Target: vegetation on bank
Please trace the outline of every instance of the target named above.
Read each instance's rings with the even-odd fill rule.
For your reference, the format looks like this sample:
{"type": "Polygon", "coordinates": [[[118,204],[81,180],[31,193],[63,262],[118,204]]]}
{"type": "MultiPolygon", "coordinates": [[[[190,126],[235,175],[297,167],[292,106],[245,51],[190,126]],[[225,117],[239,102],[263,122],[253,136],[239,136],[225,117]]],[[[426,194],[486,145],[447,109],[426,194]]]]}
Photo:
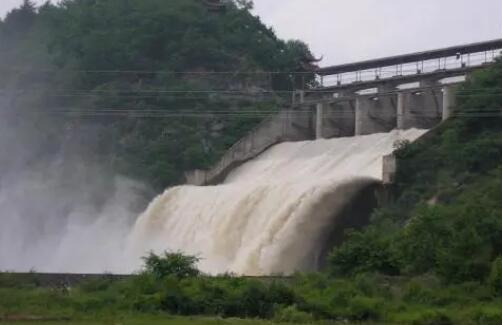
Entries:
{"type": "MultiPolygon", "coordinates": [[[[230,276],[210,277],[199,274],[194,265],[194,259],[180,254],[167,254],[163,256],[150,255],[146,260],[144,272],[127,280],[114,280],[110,278],[88,281],[71,288],[67,287],[40,288],[35,274],[32,281],[18,282],[15,275],[0,274],[0,317],[43,316],[49,319],[64,319],[78,322],[110,320],[136,320],[140,324],[142,319],[164,320],[166,324],[190,320],[182,317],[221,317],[228,323],[239,323],[238,319],[259,319],[276,323],[296,323],[303,324],[333,322],[361,322],[411,324],[500,324],[502,320],[502,296],[500,292],[500,269],[495,271],[489,283],[483,284],[472,282],[448,285],[433,275],[410,278],[406,277],[390,277],[375,273],[360,274],[349,278],[335,278],[326,273],[300,274],[284,279],[261,279],[239,278],[230,276]]],[[[194,318],[202,323],[206,321],[194,318]]]]}

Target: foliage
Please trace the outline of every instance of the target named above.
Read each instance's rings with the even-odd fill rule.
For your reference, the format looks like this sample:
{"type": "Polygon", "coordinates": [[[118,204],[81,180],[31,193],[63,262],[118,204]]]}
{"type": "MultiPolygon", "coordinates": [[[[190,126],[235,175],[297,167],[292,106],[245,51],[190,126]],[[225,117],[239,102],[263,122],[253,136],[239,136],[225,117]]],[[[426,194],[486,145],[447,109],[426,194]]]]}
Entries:
{"type": "Polygon", "coordinates": [[[491,306],[482,306],[477,308],[472,311],[470,317],[473,319],[475,324],[486,325],[496,325],[502,323],[502,308],[494,308],[491,306]]]}
{"type": "Polygon", "coordinates": [[[314,322],[314,318],[311,314],[298,310],[297,306],[293,305],[291,306],[285,307],[275,312],[274,320],[278,322],[289,323],[306,324],[314,322]]]}
{"type": "Polygon", "coordinates": [[[26,134],[28,144],[38,149],[29,159],[51,160],[55,152],[62,152],[78,161],[92,161],[114,172],[144,181],[157,190],[182,182],[185,171],[209,168],[232,145],[266,116],[278,110],[290,97],[282,95],[304,79],[306,84],[314,82],[313,74],[305,74],[300,78],[289,72],[305,72],[300,63],[303,58],[312,56],[306,45],[299,41],[283,42],[250,11],[250,3],[246,1],[228,2],[226,11],[210,12],[202,0],[106,0],[102,1],[66,0],[56,4],[47,3],[37,9],[29,0],[8,14],[0,24],[0,87],[8,93],[7,102],[12,121],[23,120],[17,129],[26,134]],[[267,71],[280,72],[271,75],[267,71]],[[243,111],[254,113],[239,114],[243,111]]]}
{"type": "Polygon", "coordinates": [[[502,296],[502,257],[499,256],[498,258],[493,261],[489,278],[489,282],[492,288],[493,288],[497,295],[502,296]]]}
{"type": "Polygon", "coordinates": [[[160,279],[171,276],[178,278],[189,278],[198,276],[200,272],[198,270],[196,265],[199,261],[198,257],[190,256],[186,256],[181,253],[170,253],[166,252],[161,256],[154,254],[152,251],[148,256],[144,258],[145,264],[145,272],[151,274],[160,279]]]}
{"type": "Polygon", "coordinates": [[[395,258],[389,247],[390,243],[386,238],[382,238],[376,228],[369,227],[363,232],[352,232],[348,235],[347,240],[344,244],[334,250],[329,257],[330,268],[334,275],[348,275],[352,273],[362,273],[370,271],[377,271],[389,274],[396,274],[400,271],[395,258]]]}
{"type": "MultiPolygon", "coordinates": [[[[416,278],[388,277],[377,274],[363,274],[355,278],[335,279],[321,273],[297,275],[291,278],[279,280],[239,278],[229,276],[217,277],[202,276],[182,278],[171,276],[160,278],[150,273],[142,273],[126,279],[112,281],[108,278],[83,283],[66,290],[36,286],[4,286],[5,281],[0,283],[0,315],[30,315],[77,320],[86,320],[90,323],[96,323],[96,319],[120,319],[126,315],[130,318],[145,318],[159,316],[175,320],[179,316],[197,316],[232,318],[267,319],[286,323],[365,322],[412,324],[496,324],[500,320],[501,300],[493,296],[489,287],[479,283],[455,285],[446,285],[432,276],[416,278]]],[[[16,282],[15,275],[11,275],[11,280],[16,282]]]]}

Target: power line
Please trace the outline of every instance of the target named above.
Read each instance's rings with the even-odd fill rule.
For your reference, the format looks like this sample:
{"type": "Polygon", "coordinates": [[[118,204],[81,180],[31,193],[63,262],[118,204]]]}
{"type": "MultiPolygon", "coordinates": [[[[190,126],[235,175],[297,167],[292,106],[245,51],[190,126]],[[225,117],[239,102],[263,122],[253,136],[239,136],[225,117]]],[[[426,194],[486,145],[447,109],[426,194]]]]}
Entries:
{"type": "MultiPolygon", "coordinates": [[[[295,115],[312,115],[312,111],[298,111],[294,110],[272,111],[259,111],[255,110],[245,111],[232,111],[228,110],[214,111],[181,110],[177,111],[161,110],[137,110],[130,109],[126,110],[102,108],[89,110],[81,109],[60,109],[44,111],[24,111],[15,113],[30,113],[46,115],[63,115],[73,117],[114,117],[137,118],[234,118],[262,118],[275,116],[278,119],[289,119],[295,115]]],[[[451,114],[452,117],[495,117],[502,118],[502,108],[494,108],[484,109],[471,107],[460,110],[454,109],[451,114]]],[[[420,118],[439,118],[441,113],[436,109],[421,109],[411,113],[411,115],[420,118]],[[420,114],[432,113],[435,116],[420,115],[420,114]]],[[[334,119],[355,118],[355,110],[347,112],[340,112],[328,111],[323,117],[323,119],[334,119]]],[[[386,117],[381,116],[381,118],[390,118],[386,117]]]]}
{"type": "MultiPolygon", "coordinates": [[[[0,69],[25,72],[48,72],[46,73],[61,72],[88,73],[95,74],[136,74],[189,75],[252,75],[275,74],[311,75],[317,73],[314,71],[286,71],[270,70],[260,71],[256,70],[252,71],[235,70],[221,71],[195,71],[191,70],[181,71],[151,70],[135,70],[103,69],[82,69],[48,68],[30,68],[15,66],[1,66],[0,69]]],[[[418,64],[422,68],[422,61],[418,61],[399,65],[385,66],[374,69],[368,69],[344,73],[342,74],[363,73],[374,74],[377,69],[380,72],[387,72],[394,73],[396,66],[414,66],[418,64]]],[[[470,67],[475,65],[471,63],[489,63],[494,62],[495,57],[487,59],[484,52],[470,54],[470,67]]],[[[448,59],[451,67],[453,65],[457,66],[467,62],[456,59],[456,57],[445,57],[440,60],[448,65],[448,59]]],[[[437,59],[424,60],[423,68],[437,68],[437,59]]],[[[416,72],[418,69],[406,69],[408,70],[399,69],[399,72],[416,72]]]]}
{"type": "MultiPolygon", "coordinates": [[[[212,95],[216,94],[221,95],[239,95],[256,96],[274,94],[292,94],[299,90],[270,90],[262,89],[254,91],[246,90],[226,90],[218,89],[196,90],[179,90],[157,89],[138,89],[134,90],[130,89],[100,90],[67,89],[51,90],[50,93],[43,93],[50,91],[45,89],[25,88],[18,88],[16,89],[0,89],[0,93],[5,94],[14,94],[23,95],[27,93],[33,93],[42,94],[48,96],[66,96],[70,97],[75,96],[103,96],[107,95],[111,97],[116,97],[138,96],[133,94],[171,95],[202,94],[212,95]]],[[[412,91],[434,89],[438,89],[449,84],[441,84],[429,86],[415,87],[407,89],[397,89],[381,92],[373,93],[377,95],[381,95],[412,91]]],[[[458,90],[457,95],[477,93],[489,95],[494,91],[498,94],[502,94],[502,88],[469,88],[471,89],[458,90]]],[[[302,90],[307,94],[327,94],[336,93],[336,90],[328,90],[320,88],[302,90]]],[[[373,89],[378,87],[376,86],[367,89],[373,89]]]]}

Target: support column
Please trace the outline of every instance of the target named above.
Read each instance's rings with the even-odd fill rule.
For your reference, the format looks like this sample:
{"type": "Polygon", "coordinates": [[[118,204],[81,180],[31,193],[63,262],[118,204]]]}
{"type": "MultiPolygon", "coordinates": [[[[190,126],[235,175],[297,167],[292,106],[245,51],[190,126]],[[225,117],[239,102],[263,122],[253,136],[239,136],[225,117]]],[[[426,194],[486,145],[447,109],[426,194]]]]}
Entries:
{"type": "Polygon", "coordinates": [[[324,104],[320,103],[319,102],[316,106],[316,139],[323,139],[323,132],[324,114],[324,104]]]}
{"type": "Polygon", "coordinates": [[[402,92],[399,92],[397,98],[397,129],[401,130],[405,129],[405,112],[406,94],[402,92]]]}
{"type": "Polygon", "coordinates": [[[442,121],[446,121],[450,117],[453,112],[454,108],[456,104],[456,87],[453,85],[445,85],[443,88],[443,94],[442,121]]]}
{"type": "Polygon", "coordinates": [[[363,135],[364,120],[368,114],[367,110],[363,102],[363,100],[361,96],[357,96],[355,102],[355,136],[363,135]]]}

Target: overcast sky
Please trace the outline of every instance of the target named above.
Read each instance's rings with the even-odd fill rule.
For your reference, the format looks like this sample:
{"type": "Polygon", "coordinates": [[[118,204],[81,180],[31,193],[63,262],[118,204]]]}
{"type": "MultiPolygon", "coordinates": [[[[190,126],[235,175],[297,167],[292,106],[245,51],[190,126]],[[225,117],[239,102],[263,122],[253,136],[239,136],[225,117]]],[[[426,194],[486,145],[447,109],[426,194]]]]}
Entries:
{"type": "MultiPolygon", "coordinates": [[[[316,55],[325,57],[322,65],[335,64],[437,48],[452,45],[498,38],[502,38],[502,0],[323,0],[255,0],[255,11],[268,25],[272,26],[279,36],[286,39],[294,38],[304,40],[309,44],[316,55]]],[[[0,0],[0,15],[4,15],[6,11],[19,4],[22,0],[0,0]]],[[[46,0],[37,0],[41,3],[46,0]]]]}

